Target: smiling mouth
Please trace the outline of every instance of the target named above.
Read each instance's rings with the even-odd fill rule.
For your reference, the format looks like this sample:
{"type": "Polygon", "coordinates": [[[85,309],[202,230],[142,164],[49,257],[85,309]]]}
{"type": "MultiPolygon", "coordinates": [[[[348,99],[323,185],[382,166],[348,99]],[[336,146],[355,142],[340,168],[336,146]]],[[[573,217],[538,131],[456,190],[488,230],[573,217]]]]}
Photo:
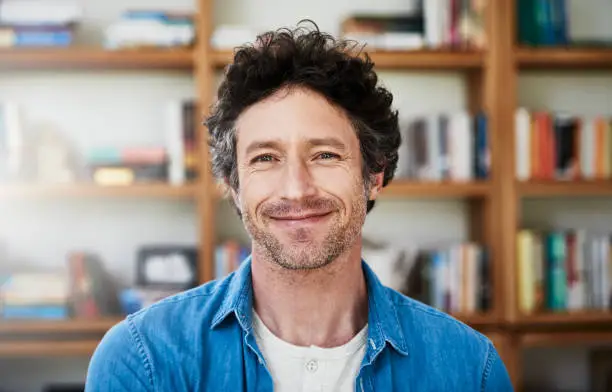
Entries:
{"type": "Polygon", "coordinates": [[[332,212],[328,212],[316,213],[300,214],[296,215],[271,216],[270,218],[277,223],[283,225],[296,226],[314,224],[318,223],[323,220],[330,216],[332,212]]]}

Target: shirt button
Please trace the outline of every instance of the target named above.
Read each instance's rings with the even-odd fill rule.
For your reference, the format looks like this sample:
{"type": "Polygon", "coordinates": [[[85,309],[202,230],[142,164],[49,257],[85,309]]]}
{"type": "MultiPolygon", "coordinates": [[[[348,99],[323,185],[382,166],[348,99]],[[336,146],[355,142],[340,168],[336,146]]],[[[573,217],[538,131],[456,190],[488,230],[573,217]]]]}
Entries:
{"type": "Polygon", "coordinates": [[[318,361],[313,359],[314,360],[309,360],[306,364],[306,368],[309,372],[314,373],[318,370],[318,361]]]}

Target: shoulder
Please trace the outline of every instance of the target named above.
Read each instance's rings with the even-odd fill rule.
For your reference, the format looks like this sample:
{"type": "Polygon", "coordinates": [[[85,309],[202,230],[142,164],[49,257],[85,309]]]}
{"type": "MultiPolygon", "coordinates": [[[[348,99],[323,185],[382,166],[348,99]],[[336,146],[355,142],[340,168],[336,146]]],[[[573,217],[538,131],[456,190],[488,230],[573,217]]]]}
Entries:
{"type": "Polygon", "coordinates": [[[481,333],[459,320],[446,313],[404,295],[387,287],[387,294],[395,306],[399,321],[407,339],[411,340],[413,345],[425,340],[429,343],[431,348],[448,349],[451,345],[454,349],[469,350],[473,353],[478,353],[486,356],[492,345],[490,339],[481,333]]]}

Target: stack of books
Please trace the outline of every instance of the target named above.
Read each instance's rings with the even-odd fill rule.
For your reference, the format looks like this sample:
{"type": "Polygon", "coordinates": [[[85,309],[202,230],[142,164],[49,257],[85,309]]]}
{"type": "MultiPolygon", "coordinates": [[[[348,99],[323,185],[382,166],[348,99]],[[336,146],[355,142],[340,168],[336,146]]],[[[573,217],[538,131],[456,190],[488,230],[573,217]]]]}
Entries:
{"type": "Polygon", "coordinates": [[[472,243],[464,243],[446,248],[420,251],[415,262],[407,278],[405,288],[401,290],[407,295],[422,302],[446,312],[469,314],[487,311],[491,304],[490,263],[488,250],[479,245],[472,243]]]}
{"type": "Polygon", "coordinates": [[[403,123],[400,130],[402,135],[402,143],[398,152],[399,157],[396,178],[401,178],[428,181],[451,181],[462,182],[488,178],[490,169],[489,136],[487,117],[481,112],[474,117],[471,117],[467,112],[461,111],[455,113],[418,116],[403,123]]]}
{"type": "Polygon", "coordinates": [[[221,279],[237,269],[250,253],[250,248],[242,247],[237,241],[229,240],[216,246],[215,251],[215,279],[221,279]]]}
{"type": "Polygon", "coordinates": [[[168,167],[166,151],[163,147],[137,147],[125,148],[105,147],[92,149],[87,156],[87,164],[91,178],[96,184],[101,185],[115,186],[130,185],[137,183],[163,183],[168,181],[168,167]]]}
{"type": "Polygon", "coordinates": [[[515,126],[516,174],[518,180],[588,180],[609,179],[612,175],[612,119],[601,116],[583,118],[564,113],[530,112],[526,109],[520,108],[516,111],[515,126]]]}
{"type": "Polygon", "coordinates": [[[0,4],[0,47],[62,47],[69,46],[73,41],[74,30],[77,24],[82,17],[82,10],[78,1],[64,0],[3,0],[0,4]]]}
{"type": "Polygon", "coordinates": [[[410,50],[426,48],[434,49],[445,48],[468,49],[483,49],[486,45],[485,26],[484,18],[485,0],[470,1],[450,0],[429,0],[415,3],[410,10],[400,15],[360,14],[354,15],[344,20],[341,27],[343,37],[367,44],[367,49],[396,50],[410,50]]]}
{"type": "Polygon", "coordinates": [[[6,320],[19,319],[67,319],[70,314],[69,302],[70,296],[68,275],[60,272],[48,273],[16,273],[0,278],[0,285],[1,317],[6,320]]]}
{"type": "Polygon", "coordinates": [[[610,310],[612,297],[612,255],[611,248],[612,240],[610,235],[600,236],[587,236],[586,230],[558,230],[548,232],[524,229],[517,234],[517,260],[519,309],[526,314],[548,311],[558,312],[582,310],[610,310]]]}
{"type": "Polygon", "coordinates": [[[149,47],[160,48],[185,47],[191,46],[195,39],[195,27],[192,13],[188,13],[157,10],[128,10],[122,14],[120,20],[108,27],[105,32],[105,47],[111,49],[119,49],[149,47]]]}

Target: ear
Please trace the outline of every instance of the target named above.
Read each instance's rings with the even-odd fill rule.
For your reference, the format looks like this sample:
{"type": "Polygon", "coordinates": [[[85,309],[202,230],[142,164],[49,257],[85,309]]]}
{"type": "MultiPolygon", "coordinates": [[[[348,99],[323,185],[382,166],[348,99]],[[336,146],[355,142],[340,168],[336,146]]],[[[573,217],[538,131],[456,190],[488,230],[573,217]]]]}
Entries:
{"type": "Polygon", "coordinates": [[[369,193],[369,200],[376,200],[376,199],[382,190],[383,187],[384,171],[379,173],[373,174],[371,176],[371,183],[369,193]]]}

